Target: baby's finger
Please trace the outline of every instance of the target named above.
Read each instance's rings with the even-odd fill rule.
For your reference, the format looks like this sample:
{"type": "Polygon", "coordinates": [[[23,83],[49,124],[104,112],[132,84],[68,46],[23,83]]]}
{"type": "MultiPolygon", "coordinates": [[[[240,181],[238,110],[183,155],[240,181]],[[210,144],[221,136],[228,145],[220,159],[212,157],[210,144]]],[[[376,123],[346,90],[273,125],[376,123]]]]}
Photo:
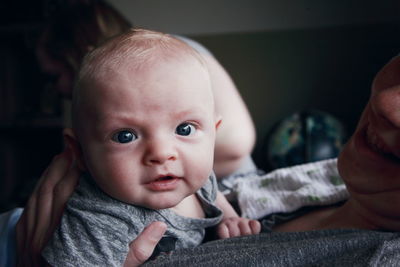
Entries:
{"type": "Polygon", "coordinates": [[[218,225],[217,232],[218,237],[221,239],[229,238],[230,237],[229,234],[229,230],[227,225],[223,223],[222,223],[218,225]]]}
{"type": "Polygon", "coordinates": [[[239,222],[239,227],[241,235],[250,235],[252,234],[252,230],[249,224],[251,222],[248,220],[243,219],[243,220],[239,222]]]}
{"type": "Polygon", "coordinates": [[[227,226],[229,230],[229,237],[235,237],[240,236],[241,232],[240,228],[239,227],[239,223],[236,221],[229,221],[228,223],[227,221],[227,226]]]}
{"type": "Polygon", "coordinates": [[[130,245],[130,249],[124,264],[124,266],[134,267],[138,266],[148,260],[152,254],[156,246],[161,239],[165,232],[167,228],[166,224],[162,222],[153,222],[144,229],[135,240],[132,241],[130,245]]]}
{"type": "Polygon", "coordinates": [[[257,234],[261,232],[261,223],[259,221],[255,220],[250,220],[249,225],[251,229],[252,234],[257,234]]]}

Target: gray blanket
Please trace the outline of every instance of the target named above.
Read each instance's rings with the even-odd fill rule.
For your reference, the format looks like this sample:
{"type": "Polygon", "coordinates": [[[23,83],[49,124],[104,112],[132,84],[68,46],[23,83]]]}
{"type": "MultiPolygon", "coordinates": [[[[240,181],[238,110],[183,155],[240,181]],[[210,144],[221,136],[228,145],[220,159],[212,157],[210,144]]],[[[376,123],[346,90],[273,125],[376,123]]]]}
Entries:
{"type": "Polygon", "coordinates": [[[147,262],[146,266],[273,266],[400,266],[400,233],[359,230],[321,230],[317,231],[286,233],[272,233],[222,240],[212,241],[195,248],[175,251],[170,254],[159,256],[156,260],[147,262]]]}

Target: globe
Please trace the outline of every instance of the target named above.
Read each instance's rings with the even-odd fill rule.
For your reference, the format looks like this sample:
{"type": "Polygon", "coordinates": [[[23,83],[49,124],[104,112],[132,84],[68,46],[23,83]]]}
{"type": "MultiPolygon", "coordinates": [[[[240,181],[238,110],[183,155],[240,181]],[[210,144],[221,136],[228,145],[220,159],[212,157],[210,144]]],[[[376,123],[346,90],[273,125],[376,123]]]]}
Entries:
{"type": "Polygon", "coordinates": [[[294,113],[283,119],[276,124],[266,138],[266,158],[269,169],[273,169],[285,167],[337,157],[346,140],[346,134],[343,124],[333,116],[325,112],[317,110],[307,110],[294,113]]]}

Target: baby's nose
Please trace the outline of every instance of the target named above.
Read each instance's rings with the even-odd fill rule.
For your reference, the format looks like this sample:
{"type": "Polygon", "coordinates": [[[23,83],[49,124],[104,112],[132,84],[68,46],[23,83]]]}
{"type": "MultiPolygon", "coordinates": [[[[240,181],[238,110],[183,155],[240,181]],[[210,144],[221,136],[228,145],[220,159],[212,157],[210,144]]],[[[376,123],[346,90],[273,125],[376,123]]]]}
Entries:
{"type": "Polygon", "coordinates": [[[169,142],[161,140],[150,140],[147,145],[147,148],[144,157],[144,161],[145,165],[148,165],[163,164],[168,161],[173,161],[177,159],[177,153],[175,148],[174,145],[169,142]]]}

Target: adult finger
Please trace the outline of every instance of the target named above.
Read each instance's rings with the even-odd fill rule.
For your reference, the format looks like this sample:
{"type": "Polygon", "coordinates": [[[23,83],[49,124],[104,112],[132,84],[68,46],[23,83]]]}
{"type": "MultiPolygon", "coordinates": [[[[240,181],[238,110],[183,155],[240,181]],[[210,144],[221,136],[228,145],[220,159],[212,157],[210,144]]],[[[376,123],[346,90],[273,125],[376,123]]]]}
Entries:
{"type": "Polygon", "coordinates": [[[71,155],[69,151],[64,151],[62,154],[55,156],[49,166],[43,173],[31,195],[23,212],[16,226],[16,232],[17,252],[19,256],[18,266],[39,266],[41,262],[40,252],[47,241],[46,236],[51,220],[53,197],[53,188],[64,176],[69,167],[71,159],[71,155]]]}
{"type": "Polygon", "coordinates": [[[71,164],[72,158],[69,152],[67,151],[60,155],[55,158],[50,165],[46,174],[42,178],[41,184],[37,190],[34,194],[37,194],[37,211],[35,215],[35,233],[32,240],[33,244],[37,249],[41,250],[43,246],[47,243],[47,233],[51,223],[52,219],[52,212],[54,204],[54,196],[58,196],[54,192],[55,185],[63,180],[71,164]]]}
{"type": "Polygon", "coordinates": [[[65,175],[63,179],[59,181],[55,187],[53,194],[53,202],[51,214],[51,219],[50,226],[48,229],[46,237],[48,239],[53,233],[55,229],[59,223],[66,204],[68,200],[74,191],[77,185],[79,180],[80,172],[75,162],[73,162],[71,166],[65,175]]]}
{"type": "Polygon", "coordinates": [[[138,266],[148,260],[152,254],[157,244],[161,239],[165,232],[167,228],[166,224],[162,222],[153,222],[144,229],[139,235],[136,239],[131,242],[130,247],[124,266],[134,267],[138,266]]]}
{"type": "Polygon", "coordinates": [[[48,227],[51,210],[50,207],[52,201],[51,194],[47,194],[43,192],[43,185],[47,186],[48,184],[52,184],[52,182],[48,175],[52,168],[58,167],[62,158],[62,154],[54,157],[48,168],[43,173],[32,193],[17,224],[17,242],[19,250],[32,252],[34,255],[36,252],[31,250],[37,247],[38,233],[43,233],[43,229],[48,227]],[[47,201],[42,201],[44,197],[47,201]],[[40,216],[41,220],[38,221],[40,216]],[[40,228],[37,228],[38,224],[40,228]]]}

